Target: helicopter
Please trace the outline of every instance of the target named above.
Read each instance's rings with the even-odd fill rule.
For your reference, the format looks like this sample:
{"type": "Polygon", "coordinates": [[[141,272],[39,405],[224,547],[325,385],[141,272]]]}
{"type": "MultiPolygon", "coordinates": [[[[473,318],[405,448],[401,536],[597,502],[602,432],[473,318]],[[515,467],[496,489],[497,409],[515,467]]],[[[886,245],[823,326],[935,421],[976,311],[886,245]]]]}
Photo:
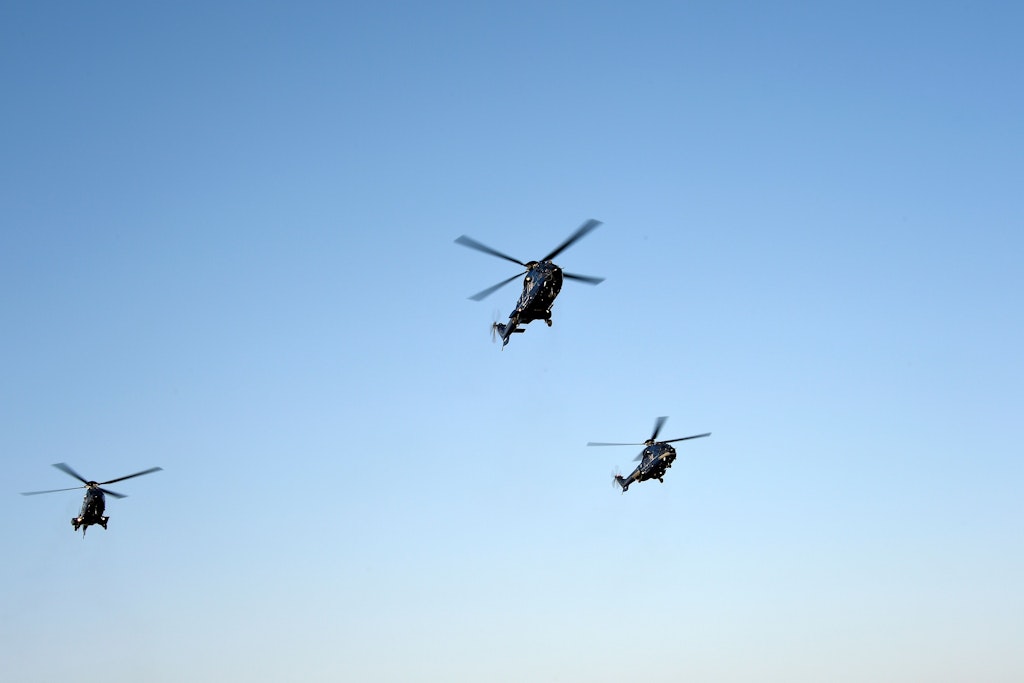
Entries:
{"type": "Polygon", "coordinates": [[[699,438],[708,437],[712,433],[706,433],[661,441],[656,440],[667,418],[667,416],[657,417],[651,437],[643,443],[622,443],[588,442],[586,446],[645,446],[644,450],[633,460],[641,462],[629,476],[624,478],[616,474],[613,479],[621,488],[623,493],[634,483],[656,478],[659,482],[663,483],[666,471],[676,458],[676,449],[668,444],[675,442],[699,438]]]}
{"type": "Polygon", "coordinates": [[[535,320],[544,320],[548,326],[552,326],[551,309],[565,278],[593,285],[600,284],[604,279],[565,272],[551,261],[560,253],[600,225],[600,221],[589,219],[561,244],[539,261],[523,262],[485,245],[465,235],[461,236],[454,241],[462,245],[512,262],[526,268],[524,272],[515,275],[468,298],[477,301],[482,300],[520,276],[525,275],[522,292],[506,324],[495,322],[492,326],[492,336],[495,332],[502,337],[502,348],[507,345],[512,334],[524,332],[523,326],[535,320]]]}
{"type": "Polygon", "coordinates": [[[103,515],[105,508],[105,494],[119,499],[127,496],[102,488],[102,486],[162,470],[160,466],[103,482],[87,480],[65,463],[55,463],[54,467],[80,481],[85,485],[69,488],[43,491],[25,492],[21,495],[35,495],[56,492],[82,489],[86,490],[81,510],[78,516],[70,519],[75,531],[82,528],[84,538],[87,528],[91,525],[97,524],[106,529],[109,517],[103,515]]]}

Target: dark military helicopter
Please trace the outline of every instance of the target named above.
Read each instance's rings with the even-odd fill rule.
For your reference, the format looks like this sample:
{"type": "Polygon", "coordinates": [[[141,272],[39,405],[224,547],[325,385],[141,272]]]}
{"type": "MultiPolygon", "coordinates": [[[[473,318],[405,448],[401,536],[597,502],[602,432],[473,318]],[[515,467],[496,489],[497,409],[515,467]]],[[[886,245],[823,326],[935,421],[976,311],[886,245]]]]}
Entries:
{"type": "Polygon", "coordinates": [[[551,261],[570,246],[602,223],[592,219],[586,222],[561,244],[539,261],[523,262],[487,246],[465,235],[460,236],[454,242],[526,267],[526,271],[517,274],[470,297],[473,301],[480,301],[520,276],[525,275],[522,293],[506,324],[495,322],[491,330],[500,334],[504,347],[513,333],[525,332],[521,326],[542,318],[550,328],[551,324],[551,308],[561,288],[563,277],[593,285],[599,284],[604,278],[591,277],[565,272],[551,261]]]}
{"type": "Polygon", "coordinates": [[[667,469],[676,458],[676,449],[668,444],[675,442],[711,436],[707,433],[661,441],[657,441],[658,435],[668,417],[657,417],[652,436],[643,443],[622,443],[588,442],[586,446],[645,446],[644,450],[633,460],[641,462],[628,477],[624,478],[616,474],[614,478],[624,493],[631,484],[656,478],[662,483],[667,469]]]}
{"type": "Polygon", "coordinates": [[[125,498],[125,495],[102,488],[102,486],[162,470],[159,466],[104,482],[99,482],[87,480],[65,463],[58,463],[53,466],[82,482],[83,486],[52,490],[29,492],[22,493],[22,495],[35,495],[56,492],[82,489],[86,490],[80,514],[70,520],[76,532],[81,527],[84,536],[89,525],[99,524],[106,530],[109,517],[103,515],[105,508],[105,494],[117,498],[125,498]]]}

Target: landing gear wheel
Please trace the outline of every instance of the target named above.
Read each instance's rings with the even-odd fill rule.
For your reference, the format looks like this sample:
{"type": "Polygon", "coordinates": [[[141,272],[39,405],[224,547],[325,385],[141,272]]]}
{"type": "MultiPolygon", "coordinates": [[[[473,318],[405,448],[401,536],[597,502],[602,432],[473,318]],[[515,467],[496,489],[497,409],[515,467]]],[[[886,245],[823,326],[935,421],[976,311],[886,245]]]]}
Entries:
{"type": "Polygon", "coordinates": [[[545,322],[548,327],[551,327],[552,325],[552,321],[550,318],[546,318],[548,319],[545,319],[545,322]]]}

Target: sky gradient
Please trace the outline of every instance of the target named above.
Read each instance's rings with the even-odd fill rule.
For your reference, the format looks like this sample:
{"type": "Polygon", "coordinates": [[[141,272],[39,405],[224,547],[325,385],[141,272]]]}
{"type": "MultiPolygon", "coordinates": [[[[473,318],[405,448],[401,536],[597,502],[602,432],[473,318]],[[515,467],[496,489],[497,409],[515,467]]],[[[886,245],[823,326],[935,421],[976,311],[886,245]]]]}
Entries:
{"type": "Polygon", "coordinates": [[[12,3],[0,8],[0,140],[0,449],[7,467],[0,591],[0,666],[9,681],[601,681],[1018,681],[1024,679],[1024,473],[1019,429],[1024,411],[1024,91],[1023,10],[1011,3],[559,3],[180,3],[174,4],[12,3]],[[513,265],[452,243],[462,233],[525,261],[542,257],[590,217],[604,224],[556,260],[569,271],[608,278],[596,288],[567,281],[554,308],[554,327],[532,324],[503,350],[488,340],[488,325],[512,311],[518,283],[477,304],[466,297],[516,272],[513,265]],[[77,538],[68,523],[81,504],[77,491],[27,498],[17,492],[71,486],[56,461],[101,480],[160,465],[165,471],[112,486],[130,497],[107,502],[110,526],[77,538]],[[610,473],[630,470],[638,449],[586,449],[586,441],[642,441],[662,414],[665,439],[710,431],[712,437],[683,443],[666,480],[613,490],[610,473]]]}

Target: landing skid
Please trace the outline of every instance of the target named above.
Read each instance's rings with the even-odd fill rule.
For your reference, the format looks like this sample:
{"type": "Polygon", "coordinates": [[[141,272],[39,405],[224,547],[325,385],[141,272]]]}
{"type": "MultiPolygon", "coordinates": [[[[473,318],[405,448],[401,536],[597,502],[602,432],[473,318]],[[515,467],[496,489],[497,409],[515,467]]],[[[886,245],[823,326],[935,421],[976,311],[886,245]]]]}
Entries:
{"type": "Polygon", "coordinates": [[[72,518],[71,523],[75,531],[82,530],[84,538],[89,526],[96,523],[106,530],[109,519],[109,516],[102,516],[98,521],[87,523],[80,517],[72,518]]]}

